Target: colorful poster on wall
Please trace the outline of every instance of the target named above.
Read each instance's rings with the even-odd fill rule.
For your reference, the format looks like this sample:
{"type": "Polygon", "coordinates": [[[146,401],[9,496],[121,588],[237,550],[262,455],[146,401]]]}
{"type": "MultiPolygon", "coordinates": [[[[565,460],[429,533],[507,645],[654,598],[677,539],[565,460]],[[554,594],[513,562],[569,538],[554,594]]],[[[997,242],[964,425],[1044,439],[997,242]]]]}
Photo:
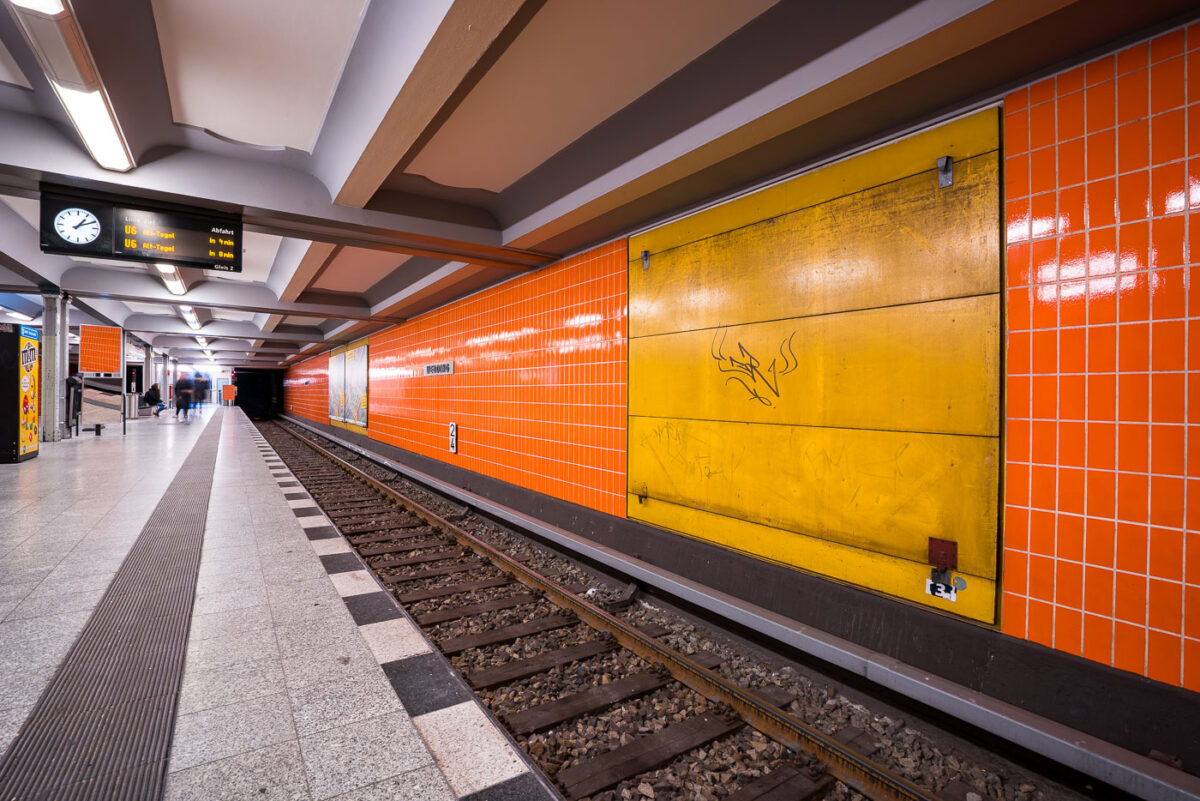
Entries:
{"type": "Polygon", "coordinates": [[[18,339],[20,372],[19,381],[19,394],[20,400],[18,444],[18,458],[22,458],[37,451],[39,439],[39,410],[40,406],[39,387],[39,330],[29,326],[21,326],[18,339]]]}
{"type": "Polygon", "coordinates": [[[329,363],[329,416],[331,420],[341,422],[345,421],[345,379],[346,355],[344,351],[330,355],[329,363]]]}
{"type": "Polygon", "coordinates": [[[344,395],[345,399],[344,422],[365,428],[367,423],[368,371],[367,344],[363,344],[345,351],[345,378],[344,395]]]}

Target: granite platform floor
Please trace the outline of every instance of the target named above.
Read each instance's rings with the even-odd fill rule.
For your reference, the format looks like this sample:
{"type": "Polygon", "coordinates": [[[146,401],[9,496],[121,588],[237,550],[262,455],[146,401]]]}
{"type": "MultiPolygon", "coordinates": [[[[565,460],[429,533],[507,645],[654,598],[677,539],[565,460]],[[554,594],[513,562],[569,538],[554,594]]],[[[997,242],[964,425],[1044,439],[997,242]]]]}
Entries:
{"type": "Polygon", "coordinates": [[[37,457],[19,464],[0,464],[0,753],[4,752],[78,635],[204,427],[207,416],[192,424],[161,423],[153,418],[130,422],[126,436],[110,426],[98,437],[91,433],[57,443],[42,443],[37,457]]]}
{"type": "Polygon", "coordinates": [[[0,465],[0,516],[12,524],[0,528],[0,752],[9,747],[205,425],[221,426],[182,681],[171,740],[164,795],[165,799],[469,799],[483,801],[556,797],[361,562],[240,410],[232,407],[214,421],[211,407],[189,425],[150,418],[131,424],[128,436],[106,434],[46,445],[37,459],[18,465],[0,465]]]}

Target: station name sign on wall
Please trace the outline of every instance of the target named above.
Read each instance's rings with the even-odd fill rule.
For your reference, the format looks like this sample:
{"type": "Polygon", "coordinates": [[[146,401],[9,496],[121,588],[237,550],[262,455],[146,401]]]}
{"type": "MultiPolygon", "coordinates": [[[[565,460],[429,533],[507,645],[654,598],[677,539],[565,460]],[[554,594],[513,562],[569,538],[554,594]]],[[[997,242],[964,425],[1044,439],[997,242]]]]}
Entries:
{"type": "Polygon", "coordinates": [[[424,376],[445,375],[449,375],[454,373],[454,361],[445,361],[436,363],[424,365],[424,376]]]}
{"type": "Polygon", "coordinates": [[[242,224],[240,218],[216,215],[203,209],[157,208],[141,203],[99,200],[84,196],[43,190],[41,194],[40,223],[41,246],[42,252],[128,261],[157,262],[228,272],[242,272],[242,224]]]}

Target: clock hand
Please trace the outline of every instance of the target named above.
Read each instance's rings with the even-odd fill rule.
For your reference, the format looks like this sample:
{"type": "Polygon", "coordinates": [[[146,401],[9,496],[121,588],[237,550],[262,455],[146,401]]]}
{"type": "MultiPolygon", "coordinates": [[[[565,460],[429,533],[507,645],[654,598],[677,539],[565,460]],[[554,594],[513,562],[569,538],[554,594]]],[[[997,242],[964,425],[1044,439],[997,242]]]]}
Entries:
{"type": "Polygon", "coordinates": [[[77,229],[86,223],[87,223],[91,222],[85,218],[85,219],[81,220],[81,222],[73,226],[74,229],[77,229]]]}

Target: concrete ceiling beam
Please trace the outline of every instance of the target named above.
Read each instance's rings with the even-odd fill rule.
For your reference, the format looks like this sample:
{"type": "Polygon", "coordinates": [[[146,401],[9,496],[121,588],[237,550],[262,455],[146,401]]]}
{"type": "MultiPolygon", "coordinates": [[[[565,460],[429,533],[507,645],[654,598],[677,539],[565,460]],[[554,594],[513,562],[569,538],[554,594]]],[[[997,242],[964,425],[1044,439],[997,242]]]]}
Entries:
{"type": "Polygon", "coordinates": [[[1070,5],[1075,0],[994,0],[920,0],[883,22],[659,143],[505,228],[503,242],[511,247],[534,248],[571,229],[598,218],[795,129],[863,99],[1070,5]]]}
{"type": "MultiPolygon", "coordinates": [[[[35,319],[41,316],[43,312],[43,304],[39,298],[35,300],[23,295],[10,293],[0,292],[0,307],[9,311],[13,311],[35,319]]],[[[7,322],[14,322],[14,318],[5,318],[2,312],[0,312],[0,321],[7,322]]]]}
{"type": "Polygon", "coordinates": [[[42,180],[137,199],[184,204],[241,215],[248,229],[276,235],[425,254],[436,254],[492,262],[522,269],[546,262],[546,255],[501,247],[499,230],[489,227],[358,208],[333,203],[324,185],[316,177],[293,169],[191,150],[174,151],[124,174],[103,170],[73,141],[47,120],[8,111],[0,111],[0,128],[6,131],[0,142],[0,190],[34,198],[42,180]]]}
{"type": "MultiPolygon", "coordinates": [[[[375,131],[360,149],[358,158],[335,191],[335,203],[361,208],[368,202],[395,168],[412,157],[479,79],[490,64],[489,54],[503,49],[508,39],[527,22],[545,0],[456,0],[445,14],[375,131]]],[[[375,35],[391,37],[391,32],[382,28],[375,35]]],[[[374,32],[367,29],[359,38],[367,39],[374,32]]]]}
{"type": "MultiPolygon", "coordinates": [[[[438,128],[487,69],[492,59],[540,8],[545,0],[456,0],[446,8],[434,3],[425,4],[426,14],[414,25],[398,18],[411,13],[408,4],[372,4],[358,41],[354,58],[361,62],[347,64],[347,75],[359,71],[377,76],[403,76],[402,81],[370,137],[358,140],[356,148],[341,148],[337,154],[319,144],[314,156],[316,171],[335,196],[335,204],[362,209],[397,166],[411,158],[438,128]],[[395,41],[396,32],[421,39],[415,62],[392,63],[397,59],[412,58],[395,41]]],[[[282,300],[293,301],[310,288],[327,262],[337,254],[328,235],[316,238],[299,257],[288,255],[278,271],[273,270],[271,285],[282,300]]],[[[493,259],[431,248],[422,253],[399,249],[395,251],[454,261],[466,260],[514,269],[528,269],[551,261],[549,257],[536,257],[521,265],[503,265],[493,259]]],[[[360,115],[329,114],[330,138],[336,142],[363,135],[340,129],[341,121],[360,115]]],[[[374,100],[339,94],[334,106],[361,105],[374,100]]],[[[270,331],[280,322],[273,318],[261,326],[270,331]]],[[[391,249],[390,242],[375,241],[371,247],[391,249]]],[[[343,79],[343,86],[353,86],[354,81],[343,79]]],[[[337,244],[352,245],[357,243],[346,240],[337,244]]]]}
{"type": "Polygon", "coordinates": [[[302,343],[312,343],[321,344],[326,341],[319,329],[299,328],[265,334],[248,322],[214,320],[202,325],[200,330],[192,330],[183,320],[159,315],[132,314],[124,322],[124,328],[142,334],[171,334],[189,337],[200,336],[211,337],[230,337],[250,340],[257,339],[302,343]]]}
{"type": "Polygon", "coordinates": [[[198,283],[184,295],[173,295],[154,277],[142,271],[98,268],[93,266],[72,266],[57,282],[65,291],[80,297],[106,297],[114,299],[167,304],[174,306],[184,305],[215,310],[224,309],[257,312],[269,311],[282,316],[290,315],[369,320],[375,317],[365,303],[350,297],[319,303],[289,303],[279,301],[271,291],[261,284],[215,279],[198,283]]]}
{"type": "Polygon", "coordinates": [[[299,351],[298,345],[280,341],[272,342],[266,345],[255,347],[248,338],[220,337],[197,334],[190,336],[181,336],[169,334],[148,335],[151,346],[162,348],[203,349],[195,340],[194,336],[205,336],[209,343],[209,350],[249,351],[269,354],[290,355],[299,351]]]}

